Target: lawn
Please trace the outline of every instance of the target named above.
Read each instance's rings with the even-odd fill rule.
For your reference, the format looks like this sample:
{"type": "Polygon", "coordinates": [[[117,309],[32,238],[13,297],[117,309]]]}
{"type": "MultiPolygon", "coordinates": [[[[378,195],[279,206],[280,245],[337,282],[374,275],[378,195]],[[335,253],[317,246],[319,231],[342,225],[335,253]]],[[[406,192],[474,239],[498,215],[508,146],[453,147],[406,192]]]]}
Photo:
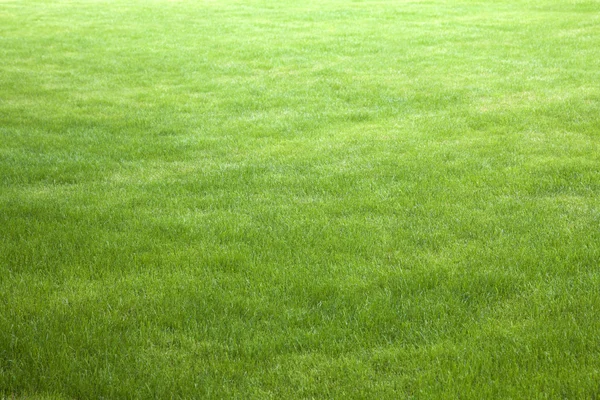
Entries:
{"type": "Polygon", "coordinates": [[[600,0],[305,0],[0,0],[0,398],[67,399],[231,398],[244,399],[483,399],[590,399],[600,397],[600,0]]]}

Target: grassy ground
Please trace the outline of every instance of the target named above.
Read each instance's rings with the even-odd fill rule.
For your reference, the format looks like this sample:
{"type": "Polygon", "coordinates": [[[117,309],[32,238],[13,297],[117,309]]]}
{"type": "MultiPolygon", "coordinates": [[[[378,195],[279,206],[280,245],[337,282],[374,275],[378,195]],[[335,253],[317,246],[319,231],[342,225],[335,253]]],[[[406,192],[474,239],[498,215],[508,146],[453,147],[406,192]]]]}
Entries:
{"type": "Polygon", "coordinates": [[[595,0],[408,1],[115,0],[65,1],[0,0],[0,397],[68,398],[596,398],[600,393],[600,4],[595,0]]]}

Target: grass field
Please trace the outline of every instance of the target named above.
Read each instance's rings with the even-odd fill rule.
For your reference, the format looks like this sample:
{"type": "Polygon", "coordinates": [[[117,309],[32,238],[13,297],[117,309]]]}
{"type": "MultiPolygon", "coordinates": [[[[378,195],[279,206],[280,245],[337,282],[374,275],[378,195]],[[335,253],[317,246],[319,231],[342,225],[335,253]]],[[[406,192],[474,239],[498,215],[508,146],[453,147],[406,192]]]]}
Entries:
{"type": "Polygon", "coordinates": [[[269,1],[259,0],[0,0],[0,398],[69,399],[223,398],[254,399],[433,399],[437,398],[590,399],[600,398],[600,1],[556,0],[269,1]]]}

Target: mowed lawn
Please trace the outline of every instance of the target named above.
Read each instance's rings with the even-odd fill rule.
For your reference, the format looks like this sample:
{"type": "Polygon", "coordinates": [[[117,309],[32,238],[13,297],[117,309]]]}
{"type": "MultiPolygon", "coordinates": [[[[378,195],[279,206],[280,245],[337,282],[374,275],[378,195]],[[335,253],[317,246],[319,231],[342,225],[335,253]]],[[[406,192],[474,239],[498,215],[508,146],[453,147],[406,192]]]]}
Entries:
{"type": "Polygon", "coordinates": [[[381,0],[377,1],[319,0],[0,0],[0,398],[69,399],[231,398],[244,399],[435,399],[439,398],[588,399],[600,397],[600,0],[381,0]]]}

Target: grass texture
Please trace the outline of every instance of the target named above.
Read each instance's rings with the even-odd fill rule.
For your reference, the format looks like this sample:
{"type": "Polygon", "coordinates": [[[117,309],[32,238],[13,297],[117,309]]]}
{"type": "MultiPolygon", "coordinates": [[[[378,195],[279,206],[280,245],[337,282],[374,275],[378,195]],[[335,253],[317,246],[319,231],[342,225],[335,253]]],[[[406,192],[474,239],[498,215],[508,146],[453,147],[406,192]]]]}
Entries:
{"type": "Polygon", "coordinates": [[[0,398],[78,399],[213,398],[263,399],[598,398],[600,391],[600,1],[567,0],[384,0],[374,1],[320,0],[180,0],[0,0],[0,398]]]}

